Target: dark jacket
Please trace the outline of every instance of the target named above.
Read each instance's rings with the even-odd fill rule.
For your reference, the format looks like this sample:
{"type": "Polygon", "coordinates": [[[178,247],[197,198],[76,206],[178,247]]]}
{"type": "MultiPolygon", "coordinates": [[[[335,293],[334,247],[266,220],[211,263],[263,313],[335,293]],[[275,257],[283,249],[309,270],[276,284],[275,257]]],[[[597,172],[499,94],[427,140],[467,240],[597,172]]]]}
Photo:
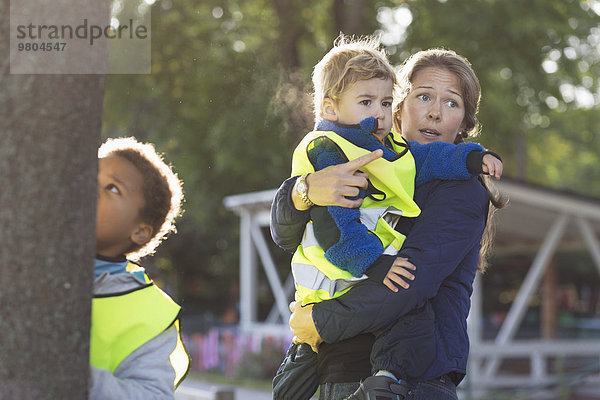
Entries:
{"type": "MultiPolygon", "coordinates": [[[[320,335],[327,342],[335,342],[358,335],[363,332],[373,332],[383,329],[413,309],[424,305],[429,298],[436,315],[436,326],[437,356],[430,368],[418,380],[427,380],[452,372],[465,375],[469,346],[466,325],[466,320],[470,307],[470,297],[477,266],[481,237],[486,224],[489,201],[486,190],[477,178],[465,181],[433,181],[419,186],[415,192],[415,200],[423,212],[415,220],[404,219],[398,228],[407,238],[398,256],[406,257],[417,266],[416,277],[408,290],[402,289],[395,294],[380,283],[394,257],[381,257],[367,273],[373,279],[357,285],[343,296],[313,305],[313,318],[320,335]]],[[[293,250],[300,240],[309,213],[295,210],[289,197],[289,191],[295,180],[291,178],[283,184],[275,198],[271,213],[271,230],[274,241],[283,248],[293,250]]]]}

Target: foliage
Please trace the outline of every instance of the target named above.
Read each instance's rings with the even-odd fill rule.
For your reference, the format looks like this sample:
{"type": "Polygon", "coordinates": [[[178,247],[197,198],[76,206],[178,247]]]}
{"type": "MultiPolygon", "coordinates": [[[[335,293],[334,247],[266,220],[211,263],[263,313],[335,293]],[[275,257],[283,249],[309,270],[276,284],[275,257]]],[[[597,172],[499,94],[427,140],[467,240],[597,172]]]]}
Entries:
{"type": "MultiPolygon", "coordinates": [[[[220,313],[236,307],[238,272],[238,217],[223,207],[223,196],[274,188],[289,175],[292,148],[312,125],[309,90],[311,68],[326,51],[339,32],[364,34],[391,29],[380,25],[377,15],[383,10],[407,9],[413,18],[402,39],[388,44],[393,62],[399,64],[410,52],[436,46],[449,47],[470,58],[485,90],[480,115],[484,129],[480,142],[503,155],[507,175],[567,190],[578,190],[586,194],[600,195],[600,187],[588,184],[600,176],[600,144],[594,132],[599,125],[598,98],[593,108],[580,108],[571,93],[582,88],[597,94],[600,74],[598,14],[590,10],[597,2],[569,0],[413,0],[403,1],[381,0],[205,0],[158,0],[152,4],[152,74],[107,76],[103,126],[103,136],[135,135],[138,139],[154,142],[173,164],[184,182],[187,211],[179,225],[179,234],[163,244],[155,261],[190,310],[220,313]]],[[[287,256],[279,251],[281,275],[288,272],[287,256]]]]}
{"type": "MultiPolygon", "coordinates": [[[[587,178],[580,171],[591,171],[589,159],[567,158],[558,154],[557,148],[578,146],[588,134],[573,129],[557,130],[568,127],[573,119],[584,116],[576,125],[588,132],[597,125],[599,80],[600,72],[600,37],[598,5],[592,1],[530,0],[501,1],[497,0],[478,1],[466,0],[409,0],[401,3],[412,13],[412,23],[408,26],[405,41],[391,47],[399,64],[409,53],[432,47],[450,48],[469,59],[481,81],[483,96],[479,118],[483,126],[481,143],[502,154],[508,176],[571,190],[586,189],[587,178]],[[576,89],[588,96],[596,92],[595,104],[592,110],[581,110],[571,93],[576,89]],[[570,164],[571,175],[579,173],[579,177],[569,181],[551,171],[570,164]],[[596,4],[596,13],[590,8],[596,4]],[[554,139],[543,140],[548,135],[554,139]]],[[[600,194],[600,186],[590,194],[600,194]]],[[[596,167],[595,176],[600,172],[596,167]]]]}
{"type": "MultiPolygon", "coordinates": [[[[171,275],[167,280],[194,309],[222,312],[235,306],[238,274],[238,218],[222,206],[223,196],[277,187],[289,174],[292,148],[312,125],[310,102],[306,95],[312,66],[330,45],[337,29],[329,24],[327,14],[333,2],[267,1],[207,1],[199,2],[161,0],[152,6],[152,75],[111,76],[107,78],[105,99],[104,136],[134,135],[141,140],[153,142],[174,165],[183,181],[186,198],[186,214],[180,223],[178,236],[165,242],[159,250],[157,264],[171,275]],[[283,40],[290,30],[295,30],[294,42],[288,44],[283,40]],[[298,62],[292,64],[281,54],[298,54],[298,62]],[[284,27],[280,17],[288,21],[284,27]]],[[[375,31],[376,20],[362,26],[365,33],[375,31]]],[[[364,4],[367,9],[376,10],[372,1],[364,4]]],[[[284,271],[287,261],[281,264],[284,271]]]]}
{"type": "Polygon", "coordinates": [[[565,112],[551,110],[548,114],[549,125],[545,128],[535,127],[527,132],[527,137],[529,146],[528,158],[534,171],[528,175],[531,182],[548,185],[558,189],[577,192],[589,196],[600,197],[600,185],[593,184],[600,181],[600,169],[598,163],[598,154],[600,154],[600,139],[597,134],[600,123],[600,114],[597,107],[589,109],[576,109],[565,112]]]}

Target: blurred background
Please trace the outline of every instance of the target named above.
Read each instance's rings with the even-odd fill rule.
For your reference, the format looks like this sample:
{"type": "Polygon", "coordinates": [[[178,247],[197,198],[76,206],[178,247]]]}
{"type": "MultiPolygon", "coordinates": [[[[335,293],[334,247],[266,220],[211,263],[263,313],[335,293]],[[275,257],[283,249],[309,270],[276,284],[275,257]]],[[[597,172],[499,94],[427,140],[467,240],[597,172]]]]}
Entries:
{"type": "MultiPolygon", "coordinates": [[[[269,193],[289,176],[292,149],[312,126],[310,72],[340,32],[359,35],[379,34],[393,64],[399,66],[412,52],[433,47],[449,48],[469,58],[481,82],[483,94],[479,116],[483,133],[475,140],[503,156],[505,173],[499,188],[511,197],[511,206],[498,214],[498,240],[489,271],[479,279],[472,340],[485,354],[485,343],[507,344],[511,339],[600,341],[600,253],[597,240],[600,224],[600,1],[596,0],[191,0],[113,0],[112,18],[134,9],[140,15],[151,14],[152,74],[143,75],[107,75],[103,115],[103,137],[133,136],[154,143],[183,179],[186,198],[185,213],[178,223],[178,233],[165,242],[154,257],[143,260],[153,277],[184,306],[182,324],[193,359],[194,377],[269,382],[291,337],[282,330],[254,329],[254,322],[269,321],[266,327],[286,325],[285,315],[274,315],[272,310],[277,303],[273,281],[258,263],[251,300],[257,304],[240,328],[241,307],[240,256],[240,210],[264,215],[269,207],[269,193]],[[223,205],[227,196],[233,196],[238,208],[223,205]],[[261,191],[259,200],[237,195],[261,191]]],[[[544,379],[552,372],[564,372],[572,381],[598,375],[600,353],[588,346],[588,360],[570,361],[559,355],[507,360],[499,366],[509,371],[541,374],[544,379]]],[[[264,219],[257,224],[280,282],[287,280],[291,255],[273,245],[264,219]]],[[[600,385],[582,395],[563,381],[561,399],[599,398],[600,385]]]]}

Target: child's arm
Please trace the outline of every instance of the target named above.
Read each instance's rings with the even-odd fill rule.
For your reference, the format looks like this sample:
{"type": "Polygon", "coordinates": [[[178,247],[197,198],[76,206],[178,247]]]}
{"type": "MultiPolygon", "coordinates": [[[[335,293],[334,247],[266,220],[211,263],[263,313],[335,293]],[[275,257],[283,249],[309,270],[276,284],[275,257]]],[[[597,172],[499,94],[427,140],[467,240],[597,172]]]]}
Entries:
{"type": "MultiPolygon", "coordinates": [[[[479,144],[473,143],[461,143],[457,145],[439,141],[424,145],[411,141],[409,143],[411,152],[415,160],[416,170],[416,179],[415,183],[417,186],[435,179],[450,180],[465,180],[481,173],[486,172],[483,167],[491,168],[491,159],[497,157],[501,167],[501,161],[495,153],[485,151],[479,144]]],[[[496,167],[498,163],[494,162],[492,166],[496,167]]],[[[495,173],[497,168],[493,168],[495,173]]]]}
{"type": "Polygon", "coordinates": [[[91,366],[91,372],[90,393],[89,400],[143,400],[168,398],[172,399],[174,395],[175,372],[169,358],[177,345],[178,335],[177,329],[173,324],[170,328],[144,344],[133,352],[122,361],[113,373],[107,370],[91,366]]]}
{"type": "MultiPolygon", "coordinates": [[[[349,272],[354,276],[358,277],[362,276],[369,266],[382,254],[384,249],[378,237],[371,233],[367,229],[360,221],[360,213],[359,209],[346,208],[337,206],[329,206],[325,207],[313,206],[311,210],[311,218],[316,239],[325,252],[326,259],[339,268],[349,272]]],[[[307,149],[307,154],[315,170],[320,170],[329,166],[343,163],[348,161],[345,155],[333,141],[326,137],[320,137],[311,143],[307,149]]],[[[361,189],[358,197],[365,198],[366,192],[361,189]]]]}

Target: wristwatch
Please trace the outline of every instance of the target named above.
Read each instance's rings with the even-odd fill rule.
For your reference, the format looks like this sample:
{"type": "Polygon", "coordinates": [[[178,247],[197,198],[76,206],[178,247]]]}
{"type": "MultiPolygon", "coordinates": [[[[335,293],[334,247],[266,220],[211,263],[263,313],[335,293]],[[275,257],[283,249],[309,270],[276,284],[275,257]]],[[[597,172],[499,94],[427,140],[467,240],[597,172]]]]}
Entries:
{"type": "Polygon", "coordinates": [[[308,184],[306,180],[308,174],[304,174],[299,177],[296,182],[294,189],[299,198],[303,201],[303,203],[310,207],[311,207],[315,204],[308,198],[308,184]]]}

